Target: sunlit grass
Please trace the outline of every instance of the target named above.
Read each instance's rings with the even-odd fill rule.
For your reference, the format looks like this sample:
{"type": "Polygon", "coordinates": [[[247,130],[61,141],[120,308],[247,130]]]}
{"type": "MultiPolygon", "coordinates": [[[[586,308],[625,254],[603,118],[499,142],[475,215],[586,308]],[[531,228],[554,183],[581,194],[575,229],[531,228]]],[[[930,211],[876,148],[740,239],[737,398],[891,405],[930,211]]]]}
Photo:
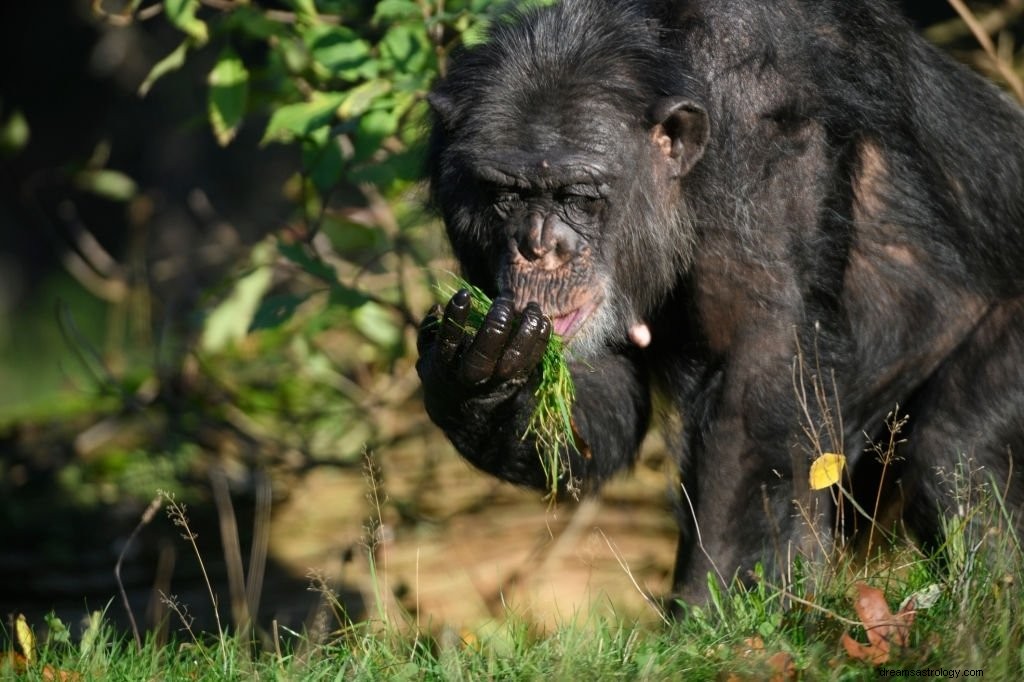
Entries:
{"type": "MultiPolygon", "coordinates": [[[[130,639],[116,633],[106,620],[95,618],[80,640],[47,636],[45,627],[37,626],[38,651],[30,665],[17,665],[9,655],[0,666],[1,680],[43,679],[334,680],[553,680],[598,679],[661,680],[772,679],[873,679],[879,671],[866,662],[849,659],[839,645],[843,631],[865,640],[852,608],[852,582],[835,576],[812,591],[813,579],[801,577],[784,589],[763,577],[750,589],[714,587],[707,607],[686,609],[677,621],[665,626],[643,626],[608,615],[568,616],[555,628],[543,631],[518,614],[508,613],[503,623],[480,632],[415,629],[410,617],[342,624],[323,638],[285,630],[261,631],[242,639],[230,633],[176,640],[162,646],[148,637],[138,649],[130,639]]],[[[906,670],[983,670],[987,679],[1018,679],[1024,668],[1024,633],[1018,611],[1023,600],[1020,554],[1003,538],[989,532],[990,543],[974,552],[968,573],[957,563],[955,574],[909,549],[897,550],[870,571],[868,582],[883,589],[893,610],[904,598],[936,586],[939,599],[918,612],[908,645],[881,667],[906,670]]]]}
{"type": "MultiPolygon", "coordinates": [[[[883,669],[981,671],[987,679],[1019,679],[1024,669],[1024,622],[1019,613],[1024,597],[1024,552],[1012,529],[1014,518],[996,485],[969,483],[973,503],[946,521],[946,545],[927,557],[906,541],[886,536],[882,550],[865,559],[840,551],[829,561],[793,561],[784,577],[757,570],[748,577],[752,586],[724,585],[717,576],[708,575],[709,599],[703,606],[681,606],[676,618],[644,625],[603,608],[563,616],[555,627],[540,627],[525,614],[507,610],[500,621],[472,630],[458,630],[458,624],[427,624],[396,606],[376,609],[367,621],[350,621],[325,581],[313,580],[310,588],[321,593],[329,627],[299,633],[275,623],[219,625],[216,633],[201,632],[191,627],[190,606],[167,594],[175,622],[169,643],[147,632],[136,639],[113,628],[111,612],[94,612],[77,628],[52,616],[33,624],[34,644],[1,626],[0,680],[181,680],[559,680],[872,679],[879,676],[879,667],[847,655],[841,644],[844,633],[865,642],[867,633],[853,606],[858,581],[880,588],[891,610],[913,598],[917,608],[906,647],[894,647],[883,669]]],[[[159,498],[193,554],[201,561],[185,507],[164,493],[159,498]]],[[[389,591],[386,577],[372,573],[378,603],[383,604],[389,591]]],[[[382,512],[376,472],[367,470],[376,515],[382,512]]],[[[203,574],[213,608],[235,611],[232,604],[220,603],[214,586],[203,574]]],[[[142,517],[145,524],[160,507],[155,503],[142,517]]],[[[370,523],[367,536],[375,536],[376,523],[370,523]]]]}

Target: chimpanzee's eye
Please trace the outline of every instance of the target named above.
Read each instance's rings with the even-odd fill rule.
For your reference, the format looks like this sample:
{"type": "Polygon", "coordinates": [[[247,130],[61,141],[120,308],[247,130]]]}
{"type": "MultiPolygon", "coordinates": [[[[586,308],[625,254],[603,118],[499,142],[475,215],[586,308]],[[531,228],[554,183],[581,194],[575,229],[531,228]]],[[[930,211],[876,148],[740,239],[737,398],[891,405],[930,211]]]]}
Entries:
{"type": "Polygon", "coordinates": [[[559,195],[559,203],[564,207],[567,217],[579,220],[593,215],[597,212],[599,205],[602,200],[599,195],[584,194],[573,192],[564,192],[559,195]]]}
{"type": "Polygon", "coordinates": [[[497,212],[502,213],[507,213],[512,211],[522,205],[522,199],[520,195],[514,192],[500,190],[494,193],[492,200],[492,205],[497,212]]]}

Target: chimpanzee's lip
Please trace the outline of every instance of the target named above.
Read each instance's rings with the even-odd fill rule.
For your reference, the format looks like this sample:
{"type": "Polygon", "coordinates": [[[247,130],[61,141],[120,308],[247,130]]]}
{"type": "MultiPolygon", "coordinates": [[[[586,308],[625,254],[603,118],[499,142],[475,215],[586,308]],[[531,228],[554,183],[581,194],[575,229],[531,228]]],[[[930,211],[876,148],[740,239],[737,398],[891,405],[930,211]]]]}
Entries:
{"type": "Polygon", "coordinates": [[[553,326],[553,333],[559,336],[565,341],[569,341],[582,327],[597,307],[597,302],[593,300],[589,300],[581,306],[568,312],[559,315],[553,316],[552,320],[553,326]]]}

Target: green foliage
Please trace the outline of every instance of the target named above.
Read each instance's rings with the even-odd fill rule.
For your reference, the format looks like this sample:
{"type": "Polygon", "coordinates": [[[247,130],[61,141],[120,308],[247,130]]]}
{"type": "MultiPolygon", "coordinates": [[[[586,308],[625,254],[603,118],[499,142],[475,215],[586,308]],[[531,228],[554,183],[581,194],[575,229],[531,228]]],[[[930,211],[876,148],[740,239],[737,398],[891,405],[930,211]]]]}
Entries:
{"type": "Polygon", "coordinates": [[[249,76],[248,71],[240,57],[228,46],[221,52],[216,65],[209,75],[208,113],[211,126],[219,144],[228,145],[234,137],[243,119],[248,98],[249,76]]]}
{"type": "MultiPolygon", "coordinates": [[[[429,271],[437,246],[427,246],[421,197],[415,188],[422,179],[422,146],[429,108],[424,97],[450,54],[471,31],[479,31],[499,9],[494,0],[440,0],[368,3],[351,0],[291,0],[285,3],[205,2],[198,0],[163,0],[159,3],[93,4],[95,14],[118,28],[134,21],[168,24],[180,35],[178,45],[154,63],[138,90],[144,96],[169,78],[203,78],[206,125],[219,146],[251,144],[253,131],[260,144],[249,152],[257,159],[268,145],[292,147],[298,168],[281,188],[293,210],[276,231],[241,255],[220,283],[207,289],[188,335],[163,346],[182,346],[143,370],[108,367],[108,353],[92,347],[89,335],[73,334],[70,342],[97,385],[92,393],[111,396],[114,402],[93,403],[103,414],[121,404],[145,411],[162,430],[148,446],[132,436],[127,443],[101,443],[92,454],[96,467],[69,466],[61,481],[77,490],[73,498],[83,506],[110,499],[112,491],[137,491],[127,482],[147,459],[179,461],[162,453],[177,452],[210,424],[241,423],[247,434],[269,443],[267,451],[295,450],[314,458],[355,461],[378,434],[380,380],[407,356],[408,339],[432,286],[429,271]],[[176,417],[164,420],[170,377],[187,375],[188,395],[171,408],[176,417]]],[[[86,163],[68,168],[77,189],[145,210],[148,192],[126,174],[107,167],[111,143],[103,142],[86,163]]],[[[27,142],[27,128],[18,111],[1,120],[0,152],[14,153],[27,142]]],[[[181,467],[151,472],[168,489],[181,467]]],[[[134,431],[130,420],[107,414],[117,433],[134,431]]]]}
{"type": "Polygon", "coordinates": [[[200,0],[164,0],[164,7],[165,14],[170,22],[187,35],[198,45],[205,44],[209,38],[208,26],[203,21],[197,18],[196,14],[200,6],[200,0]]]}
{"type": "Polygon", "coordinates": [[[414,2],[399,0],[377,3],[370,9],[366,3],[291,1],[292,14],[244,3],[225,4],[216,14],[204,10],[200,19],[198,0],[164,0],[165,17],[187,38],[173,51],[154,66],[139,90],[145,95],[159,79],[182,67],[193,51],[215,48],[220,55],[208,79],[208,120],[220,144],[229,144],[244,121],[270,116],[263,133],[263,143],[302,144],[307,178],[315,174],[315,190],[322,193],[347,179],[373,182],[389,196],[420,176],[418,168],[410,169],[408,153],[419,141],[426,107],[418,106],[450,51],[467,35],[484,27],[497,3],[490,0],[414,2]],[[416,130],[412,138],[402,133],[416,130]]]}
{"type": "Polygon", "coordinates": [[[27,121],[23,113],[17,109],[8,113],[3,110],[2,101],[0,101],[0,158],[13,157],[27,145],[30,137],[30,129],[27,121]]]}
{"type": "Polygon", "coordinates": [[[368,266],[402,269],[405,259],[422,268],[428,261],[412,239],[423,224],[419,199],[409,190],[422,179],[421,148],[427,113],[425,95],[451,50],[461,43],[464,35],[485,25],[498,3],[483,0],[363,3],[343,0],[293,0],[287,12],[247,3],[228,3],[211,7],[194,0],[165,0],[165,19],[187,36],[180,46],[154,66],[140,89],[144,93],[201,51],[216,52],[216,62],[207,77],[207,117],[212,133],[221,145],[232,144],[243,126],[262,125],[262,145],[287,144],[301,151],[301,168],[284,189],[295,205],[294,227],[256,248],[236,271],[237,283],[225,285],[206,318],[199,348],[206,353],[225,353],[251,333],[265,334],[288,323],[304,309],[312,315],[317,304],[340,312],[354,330],[373,346],[378,359],[392,359],[404,348],[403,329],[417,318],[406,299],[408,293],[392,276],[368,293],[355,281],[368,266]],[[284,288],[271,274],[285,262],[295,276],[284,288]],[[352,221],[347,215],[362,204],[371,211],[368,217],[352,221]]]}

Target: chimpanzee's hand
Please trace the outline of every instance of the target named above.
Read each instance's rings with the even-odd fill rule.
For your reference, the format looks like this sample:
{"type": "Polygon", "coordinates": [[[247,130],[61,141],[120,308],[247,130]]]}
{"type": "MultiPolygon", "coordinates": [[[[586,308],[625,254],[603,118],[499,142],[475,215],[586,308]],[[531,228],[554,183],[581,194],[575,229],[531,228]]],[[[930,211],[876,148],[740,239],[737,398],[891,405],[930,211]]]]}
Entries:
{"type": "Polygon", "coordinates": [[[511,301],[500,297],[495,300],[475,336],[465,330],[471,304],[470,293],[463,288],[453,296],[442,313],[440,306],[434,306],[421,324],[417,344],[420,357],[417,366],[429,403],[435,390],[453,391],[463,396],[499,391],[506,384],[522,384],[540,362],[551,332],[551,324],[535,303],[528,303],[517,325],[511,301]]]}

